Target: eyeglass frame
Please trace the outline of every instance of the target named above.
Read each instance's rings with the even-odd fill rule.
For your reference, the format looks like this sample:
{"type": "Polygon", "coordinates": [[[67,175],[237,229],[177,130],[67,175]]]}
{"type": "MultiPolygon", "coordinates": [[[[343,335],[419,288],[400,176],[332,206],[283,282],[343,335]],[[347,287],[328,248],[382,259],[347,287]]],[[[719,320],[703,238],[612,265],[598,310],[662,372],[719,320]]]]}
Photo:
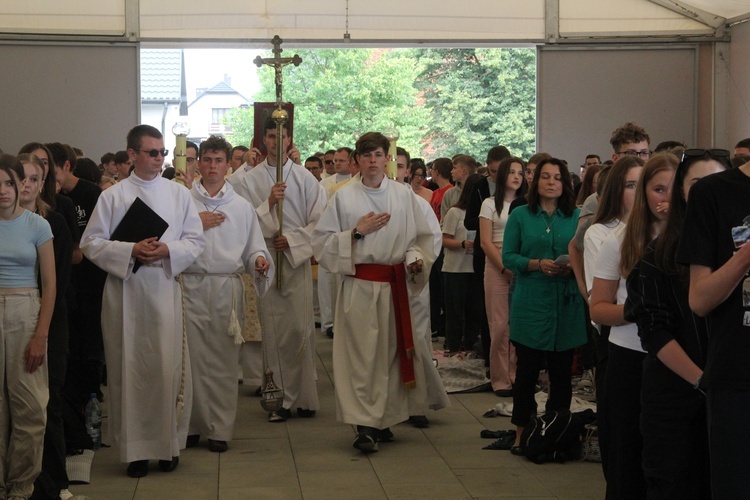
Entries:
{"type": "Polygon", "coordinates": [[[169,150],[164,148],[158,149],[155,148],[150,150],[135,149],[135,151],[143,152],[148,153],[148,155],[152,158],[157,158],[160,152],[165,159],[169,155],[169,150]]]}
{"type": "Polygon", "coordinates": [[[639,151],[630,149],[623,151],[617,152],[618,155],[636,156],[642,159],[646,159],[653,154],[653,150],[643,150],[639,151]]]}
{"type": "Polygon", "coordinates": [[[693,148],[688,148],[690,149],[685,149],[681,158],[681,162],[684,162],[686,158],[699,158],[708,155],[711,159],[726,158],[728,161],[730,158],[730,152],[725,149],[709,148],[711,149],[693,148]]]}

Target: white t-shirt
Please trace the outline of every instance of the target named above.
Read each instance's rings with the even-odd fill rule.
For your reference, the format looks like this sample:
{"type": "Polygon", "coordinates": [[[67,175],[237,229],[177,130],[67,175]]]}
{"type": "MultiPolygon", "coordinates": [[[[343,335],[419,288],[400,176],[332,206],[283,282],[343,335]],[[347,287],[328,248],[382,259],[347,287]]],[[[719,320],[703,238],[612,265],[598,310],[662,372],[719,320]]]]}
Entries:
{"type": "MultiPolygon", "coordinates": [[[[619,268],[621,253],[621,246],[625,231],[625,224],[621,224],[606,237],[595,259],[593,274],[595,278],[610,280],[619,280],[616,296],[616,304],[620,305],[624,304],[627,297],[626,280],[620,276],[619,268]]],[[[618,346],[640,352],[645,352],[641,346],[637,325],[632,323],[628,323],[618,326],[613,326],[610,331],[609,341],[618,346]]]]}
{"type": "MultiPolygon", "coordinates": [[[[459,248],[454,250],[444,246],[444,259],[442,271],[450,273],[473,273],[473,256],[466,253],[465,249],[459,248]]],[[[467,231],[464,225],[464,221],[466,210],[455,207],[451,207],[442,220],[442,233],[453,236],[457,241],[462,241],[467,239],[467,231]]]]}
{"type": "Polygon", "coordinates": [[[510,203],[506,201],[503,202],[502,214],[498,217],[495,204],[495,198],[491,196],[483,201],[480,211],[479,216],[492,221],[492,242],[498,244],[503,243],[503,235],[508,220],[510,203]]]}
{"type": "Polygon", "coordinates": [[[593,285],[594,271],[594,267],[597,256],[605,239],[617,228],[624,223],[616,220],[606,224],[600,223],[594,224],[587,229],[584,238],[584,253],[583,258],[585,279],[587,292],[590,294],[593,285]]]}

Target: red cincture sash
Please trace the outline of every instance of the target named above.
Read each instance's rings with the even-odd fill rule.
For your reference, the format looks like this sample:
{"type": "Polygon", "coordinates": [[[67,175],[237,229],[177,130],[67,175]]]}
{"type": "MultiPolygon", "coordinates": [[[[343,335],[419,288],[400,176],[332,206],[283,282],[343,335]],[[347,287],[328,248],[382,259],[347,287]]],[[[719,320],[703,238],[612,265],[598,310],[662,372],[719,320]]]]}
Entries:
{"type": "Polygon", "coordinates": [[[414,354],[414,343],[406,282],[406,274],[403,263],[395,265],[369,264],[361,264],[355,265],[355,278],[369,281],[390,283],[397,335],[397,348],[400,359],[402,382],[408,388],[413,388],[416,384],[413,358],[414,354]]]}

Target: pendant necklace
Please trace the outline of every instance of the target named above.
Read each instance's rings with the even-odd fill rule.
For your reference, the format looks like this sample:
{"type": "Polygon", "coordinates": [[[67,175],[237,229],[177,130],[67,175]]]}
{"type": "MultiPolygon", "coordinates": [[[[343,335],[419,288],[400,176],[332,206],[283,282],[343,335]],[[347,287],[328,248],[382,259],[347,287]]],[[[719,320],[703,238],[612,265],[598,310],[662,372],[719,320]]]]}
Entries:
{"type": "Polygon", "coordinates": [[[551,227],[556,219],[557,218],[557,214],[555,214],[555,215],[549,223],[548,225],[546,221],[543,217],[546,226],[546,232],[548,235],[551,231],[551,227]]]}
{"type": "MultiPolygon", "coordinates": [[[[276,167],[267,166],[266,169],[267,172],[271,178],[273,183],[275,184],[276,180],[272,174],[270,170],[271,169],[275,169],[276,167]]],[[[290,168],[290,169],[283,181],[285,184],[292,172],[292,168],[290,168]]],[[[283,173],[283,168],[285,167],[286,163],[281,167],[282,169],[282,175],[283,173]]],[[[290,161],[288,158],[287,162],[290,161]]]]}
{"type": "Polygon", "coordinates": [[[206,210],[207,211],[211,213],[216,213],[216,212],[220,206],[220,205],[215,206],[212,210],[207,204],[203,203],[206,210]]]}

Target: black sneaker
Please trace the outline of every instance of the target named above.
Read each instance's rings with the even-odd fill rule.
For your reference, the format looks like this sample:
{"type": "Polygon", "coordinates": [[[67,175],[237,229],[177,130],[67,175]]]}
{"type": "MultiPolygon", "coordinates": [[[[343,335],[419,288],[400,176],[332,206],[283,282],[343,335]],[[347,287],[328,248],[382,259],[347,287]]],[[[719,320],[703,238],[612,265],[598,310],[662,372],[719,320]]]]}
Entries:
{"type": "Polygon", "coordinates": [[[148,460],[138,460],[130,463],[127,468],[127,476],[134,478],[140,478],[146,476],[148,473],[148,460]]]}
{"type": "Polygon", "coordinates": [[[215,440],[209,439],[208,442],[208,447],[209,451],[218,453],[222,453],[228,451],[228,445],[226,441],[215,440]]]}
{"type": "Polygon", "coordinates": [[[270,412],[268,418],[269,422],[277,423],[284,422],[293,416],[290,410],[282,407],[278,410],[274,412],[270,412]]]}
{"type": "Polygon", "coordinates": [[[417,428],[425,428],[429,427],[429,422],[426,416],[420,415],[415,416],[409,416],[408,422],[412,425],[417,428]]]}
{"type": "Polygon", "coordinates": [[[311,418],[315,416],[316,414],[316,410],[305,409],[301,408],[297,408],[296,411],[298,417],[305,418],[311,418]]]}
{"type": "Polygon", "coordinates": [[[378,445],[376,440],[373,436],[366,432],[359,432],[353,443],[353,447],[365,453],[378,452],[378,445]]]}
{"type": "Polygon", "coordinates": [[[376,440],[379,442],[391,442],[394,440],[394,436],[390,428],[381,429],[376,431],[376,440]]]}
{"type": "Polygon", "coordinates": [[[170,472],[174,471],[177,467],[179,463],[179,456],[175,456],[170,460],[158,460],[159,469],[164,472],[170,472]]]}

